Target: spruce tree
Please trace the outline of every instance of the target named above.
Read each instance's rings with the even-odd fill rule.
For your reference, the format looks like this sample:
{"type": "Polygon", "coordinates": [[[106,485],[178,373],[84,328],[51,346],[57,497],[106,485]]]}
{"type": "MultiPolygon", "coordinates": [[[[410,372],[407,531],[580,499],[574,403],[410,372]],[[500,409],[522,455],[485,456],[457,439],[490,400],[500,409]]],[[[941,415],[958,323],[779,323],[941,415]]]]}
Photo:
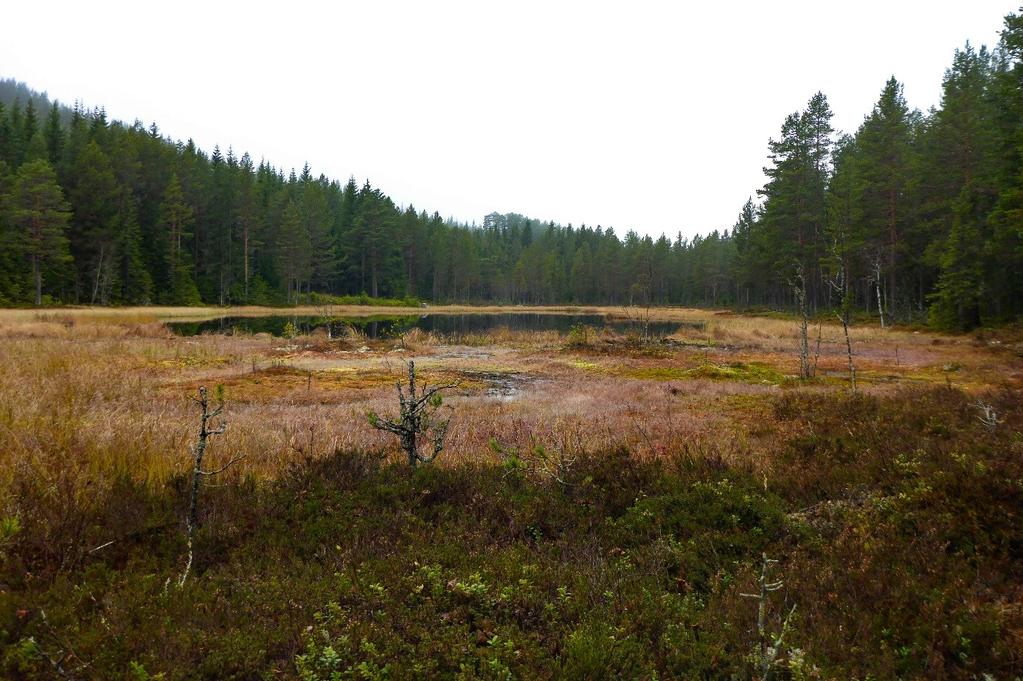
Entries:
{"type": "Polygon", "coordinates": [[[89,141],[72,161],[70,173],[73,180],[68,188],[68,197],[73,213],[71,230],[72,250],[78,269],[78,287],[84,299],[93,304],[110,302],[111,288],[115,280],[114,265],[117,259],[116,249],[118,240],[116,229],[119,196],[120,190],[108,157],[96,141],[89,141]]]}
{"type": "Polygon", "coordinates": [[[311,269],[311,244],[308,230],[304,222],[300,208],[293,200],[289,200],[284,209],[276,242],[279,268],[285,282],[288,303],[297,302],[303,283],[308,280],[311,269]]]}
{"type": "Polygon", "coordinates": [[[191,272],[188,242],[192,235],[190,229],[194,219],[194,211],[186,201],[177,174],[173,174],[167,186],[160,208],[159,221],[165,235],[164,259],[165,285],[162,302],[175,305],[201,305],[201,298],[191,272]]]}
{"type": "Polygon", "coordinates": [[[988,293],[978,291],[976,287],[984,282],[990,273],[981,244],[989,239],[988,218],[997,201],[996,166],[993,161],[995,146],[994,111],[988,93],[991,76],[991,59],[986,49],[974,50],[968,43],[965,48],[957,51],[943,82],[942,108],[935,113],[928,131],[927,166],[921,182],[926,192],[925,215],[929,216],[931,228],[939,234],[930,247],[931,260],[939,269],[938,281],[932,294],[931,320],[942,327],[965,330],[982,323],[990,308],[988,293]]]}
{"type": "Polygon", "coordinates": [[[893,76],[886,84],[876,105],[857,133],[856,144],[857,179],[854,199],[859,205],[858,223],[853,229],[860,237],[870,256],[884,260],[886,279],[875,283],[884,288],[887,309],[894,316],[900,307],[906,307],[899,295],[899,285],[904,248],[903,236],[910,218],[907,193],[911,179],[910,175],[914,117],[903,96],[901,85],[893,76]]]}
{"type": "Polygon", "coordinates": [[[49,163],[55,166],[60,162],[62,155],[64,144],[64,131],[61,124],[59,104],[54,100],[48,115],[44,131],[49,163]]]}

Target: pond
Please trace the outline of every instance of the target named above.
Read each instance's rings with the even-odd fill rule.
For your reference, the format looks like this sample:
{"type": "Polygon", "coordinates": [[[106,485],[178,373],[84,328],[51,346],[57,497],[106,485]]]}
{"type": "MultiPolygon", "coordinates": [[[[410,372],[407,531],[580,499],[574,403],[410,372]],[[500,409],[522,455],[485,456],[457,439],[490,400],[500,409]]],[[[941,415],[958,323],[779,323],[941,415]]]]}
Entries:
{"type": "MultiPolygon", "coordinates": [[[[286,325],[291,324],[298,333],[309,333],[317,329],[329,329],[332,337],[339,337],[345,333],[345,327],[352,327],[371,339],[383,339],[396,338],[415,328],[454,340],[469,335],[486,333],[502,328],[518,331],[556,331],[565,335],[575,326],[587,326],[597,330],[608,329],[625,334],[632,333],[643,334],[643,322],[603,316],[598,314],[480,313],[476,314],[438,314],[352,317],[337,317],[282,315],[251,317],[229,316],[196,322],[168,322],[167,326],[177,335],[190,336],[206,333],[268,333],[274,336],[283,336],[286,325]]],[[[655,337],[664,337],[676,332],[681,326],[702,328],[702,323],[654,321],[649,323],[650,334],[655,337]]]]}

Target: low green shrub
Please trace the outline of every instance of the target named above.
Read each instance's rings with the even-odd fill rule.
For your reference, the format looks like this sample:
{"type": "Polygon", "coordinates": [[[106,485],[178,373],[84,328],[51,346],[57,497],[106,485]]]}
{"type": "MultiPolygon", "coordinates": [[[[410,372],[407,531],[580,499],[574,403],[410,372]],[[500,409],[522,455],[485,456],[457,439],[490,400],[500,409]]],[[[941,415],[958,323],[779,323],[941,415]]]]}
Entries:
{"type": "Polygon", "coordinates": [[[251,679],[570,678],[750,678],[757,674],[750,653],[757,645],[757,602],[740,595],[756,591],[762,553],[779,560],[772,574],[784,584],[765,605],[766,628],[774,632],[795,605],[777,678],[1012,678],[1023,670],[1017,639],[1023,616],[1012,604],[1023,577],[1023,410],[1012,395],[992,398],[1004,422],[995,431],[982,427],[966,395],[943,388],[869,397],[792,390],[774,397],[773,415],[790,436],[779,448],[757,453],[771,471],[766,478],[752,462],[708,456],[644,462],[623,449],[581,457],[562,481],[514,474],[506,466],[470,464],[408,468],[366,453],[341,453],[299,466],[271,484],[242,479],[206,490],[192,580],[180,590],[167,582],[182,569],[185,477],[154,486],[122,478],[99,487],[93,497],[58,501],[44,485],[22,485],[17,527],[6,521],[0,587],[0,677],[16,680],[53,677],[53,660],[77,678],[251,679]]]}

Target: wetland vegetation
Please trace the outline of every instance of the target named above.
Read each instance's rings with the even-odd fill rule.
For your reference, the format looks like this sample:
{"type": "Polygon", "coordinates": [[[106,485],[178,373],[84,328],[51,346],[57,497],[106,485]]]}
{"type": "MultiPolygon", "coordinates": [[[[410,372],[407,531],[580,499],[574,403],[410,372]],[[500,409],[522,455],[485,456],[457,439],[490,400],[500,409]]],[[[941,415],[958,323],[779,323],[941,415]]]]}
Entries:
{"type": "MultiPolygon", "coordinates": [[[[652,313],[675,330],[663,341],[605,328],[540,330],[493,327],[457,338],[413,328],[400,336],[371,338],[354,326],[341,335],[231,332],[175,335],[163,321],[196,310],[14,311],[0,313],[0,506],[3,522],[0,603],[1,675],[10,678],[77,678],[758,678],[767,651],[785,630],[771,669],[778,678],[1012,678],[1020,673],[1023,479],[1023,339],[1013,330],[954,337],[903,329],[853,328],[860,389],[849,391],[841,326],[822,323],[817,378],[799,380],[799,321],[674,308],[652,313]],[[444,450],[434,463],[410,469],[393,435],[372,428],[366,413],[396,413],[395,385],[411,358],[426,384],[456,383],[444,398],[451,409],[444,450]],[[190,578],[176,588],[187,555],[185,528],[198,385],[221,386],[227,430],[209,443],[210,470],[242,457],[202,491],[190,578]],[[758,625],[758,585],[765,553],[778,590],[765,592],[763,626],[758,625]]],[[[572,309],[569,314],[622,316],[622,309],[572,309]]]]}

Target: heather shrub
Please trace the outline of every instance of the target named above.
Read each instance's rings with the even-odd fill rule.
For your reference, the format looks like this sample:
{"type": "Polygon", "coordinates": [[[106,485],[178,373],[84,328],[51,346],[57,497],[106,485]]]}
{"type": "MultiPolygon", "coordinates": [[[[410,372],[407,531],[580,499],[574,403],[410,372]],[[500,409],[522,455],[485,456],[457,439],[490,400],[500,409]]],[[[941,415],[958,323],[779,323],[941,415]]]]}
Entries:
{"type": "Polygon", "coordinates": [[[22,486],[18,530],[5,529],[0,580],[0,677],[17,680],[52,677],[52,658],[81,678],[241,679],[248,678],[754,678],[757,603],[740,595],[755,591],[763,552],[779,561],[773,572],[784,583],[765,606],[766,628],[775,632],[795,605],[776,678],[1011,678],[1023,669],[1018,644],[1023,618],[1014,604],[1023,575],[1023,452],[1020,408],[1011,395],[990,395],[1005,422],[992,431],[979,422],[967,395],[941,388],[869,397],[795,390],[779,392],[768,405],[780,431],[746,459],[725,459],[705,444],[673,457],[642,458],[622,449],[581,454],[561,484],[486,462],[408,468],[376,453],[341,452],[295,463],[274,481],[235,476],[205,490],[192,577],[181,590],[165,586],[179,573],[188,478],[182,473],[158,484],[115,475],[68,507],[48,498],[44,485],[22,486]]]}

